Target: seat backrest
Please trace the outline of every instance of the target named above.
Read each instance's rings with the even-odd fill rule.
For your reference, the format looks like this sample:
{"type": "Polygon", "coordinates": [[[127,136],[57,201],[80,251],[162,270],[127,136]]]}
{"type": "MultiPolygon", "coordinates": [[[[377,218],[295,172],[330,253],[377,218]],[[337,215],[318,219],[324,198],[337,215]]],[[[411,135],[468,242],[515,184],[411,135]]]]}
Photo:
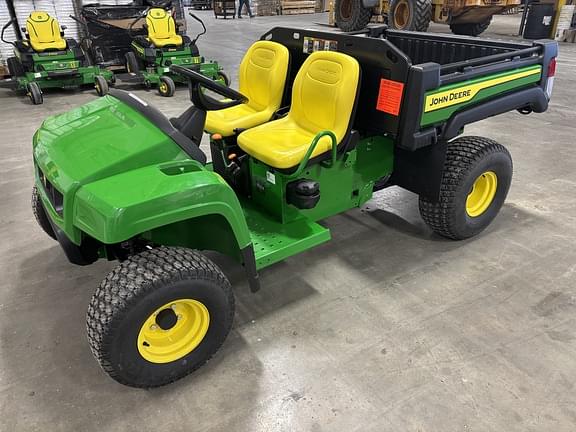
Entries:
{"type": "Polygon", "coordinates": [[[327,51],[319,51],[311,54],[302,65],[294,80],[292,92],[292,103],[288,117],[301,127],[313,133],[317,133],[323,130],[329,130],[333,132],[340,143],[347,133],[352,113],[355,105],[360,76],[360,68],[356,59],[343,53],[327,51]]]}
{"type": "Polygon", "coordinates": [[[33,11],[29,16],[26,22],[26,29],[31,44],[34,49],[41,48],[42,44],[57,43],[64,41],[61,35],[61,29],[58,21],[45,12],[41,11],[33,11]]]}
{"type": "Polygon", "coordinates": [[[282,101],[283,93],[288,70],[290,57],[288,49],[283,45],[275,42],[267,41],[256,41],[248,50],[244,56],[240,65],[239,72],[239,91],[250,99],[247,104],[256,111],[269,111],[270,115],[279,108],[282,101]]]}
{"type": "Polygon", "coordinates": [[[166,39],[171,38],[177,35],[175,22],[171,14],[164,9],[160,8],[153,8],[148,11],[146,18],[146,22],[148,31],[148,37],[152,39],[166,39]]]}

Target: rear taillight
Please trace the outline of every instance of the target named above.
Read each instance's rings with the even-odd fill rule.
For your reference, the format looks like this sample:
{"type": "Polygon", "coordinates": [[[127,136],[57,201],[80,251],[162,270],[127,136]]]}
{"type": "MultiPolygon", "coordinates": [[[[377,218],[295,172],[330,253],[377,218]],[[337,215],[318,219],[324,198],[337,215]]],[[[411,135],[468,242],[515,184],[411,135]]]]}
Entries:
{"type": "Polygon", "coordinates": [[[555,57],[550,60],[548,67],[547,79],[546,86],[546,93],[549,99],[551,98],[554,82],[554,78],[556,71],[556,59],[555,57]]]}

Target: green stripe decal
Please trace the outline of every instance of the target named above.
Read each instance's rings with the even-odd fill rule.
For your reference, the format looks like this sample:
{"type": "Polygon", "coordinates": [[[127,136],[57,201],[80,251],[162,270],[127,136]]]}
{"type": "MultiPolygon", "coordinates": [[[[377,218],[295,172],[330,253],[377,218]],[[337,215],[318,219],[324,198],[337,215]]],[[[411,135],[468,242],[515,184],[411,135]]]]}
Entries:
{"type": "Polygon", "coordinates": [[[425,94],[423,113],[420,125],[424,126],[445,121],[455,112],[465,107],[501,94],[508,91],[540,81],[542,68],[540,64],[501,73],[441,87],[425,94]]]}

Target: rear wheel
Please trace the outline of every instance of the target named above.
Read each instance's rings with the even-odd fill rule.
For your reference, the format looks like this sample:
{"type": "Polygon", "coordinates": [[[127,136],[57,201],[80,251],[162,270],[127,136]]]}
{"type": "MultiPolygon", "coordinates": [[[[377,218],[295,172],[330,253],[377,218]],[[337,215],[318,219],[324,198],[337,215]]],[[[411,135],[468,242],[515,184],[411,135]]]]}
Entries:
{"type": "Polygon", "coordinates": [[[39,194],[36,186],[34,186],[32,190],[31,206],[36,220],[41,229],[50,237],[56,241],[56,237],[54,231],[50,223],[44,207],[39,194]]]}
{"type": "Polygon", "coordinates": [[[87,319],[88,338],[94,355],[106,373],[120,383],[131,386],[147,388],[161,386],[177,380],[194,371],[208,361],[220,347],[230,331],[234,315],[234,297],[228,280],[218,267],[203,255],[190,249],[161,247],[137,254],[124,261],[109,274],[96,291],[89,305],[87,319]]]}
{"type": "Polygon", "coordinates": [[[453,33],[459,35],[477,36],[484,32],[489,27],[492,18],[490,18],[486,21],[481,23],[458,23],[460,24],[452,23],[450,24],[450,28],[453,33]]]}
{"type": "Polygon", "coordinates": [[[488,226],[496,216],[505,200],[510,186],[512,175],[512,162],[509,152],[501,145],[487,138],[470,136],[460,138],[448,143],[444,168],[440,189],[440,196],[437,202],[420,197],[419,206],[422,219],[437,233],[445,237],[457,240],[468,238],[478,234],[488,226]]]}
{"type": "Polygon", "coordinates": [[[19,59],[15,57],[12,57],[7,59],[7,65],[9,72],[12,77],[19,77],[24,76],[25,72],[24,68],[22,64],[19,59]]]}
{"type": "Polygon", "coordinates": [[[342,31],[346,32],[360,30],[366,27],[370,21],[372,13],[370,9],[365,8],[362,4],[362,0],[336,0],[335,7],[335,20],[337,25],[342,31]]]}
{"type": "Polygon", "coordinates": [[[391,28],[405,30],[426,32],[432,17],[432,6],[430,0],[393,0],[390,5],[388,16],[388,23],[391,28]]]}
{"type": "Polygon", "coordinates": [[[30,100],[34,105],[38,105],[43,103],[43,97],[42,92],[39,86],[36,82],[31,82],[27,84],[27,94],[30,100]]]}
{"type": "Polygon", "coordinates": [[[108,94],[109,88],[108,83],[104,77],[100,75],[96,75],[98,76],[95,76],[95,88],[98,95],[99,96],[104,96],[108,94]]]}
{"type": "Polygon", "coordinates": [[[127,72],[130,73],[139,74],[140,72],[140,68],[138,60],[134,52],[128,52],[125,54],[126,68],[127,72]]]}
{"type": "Polygon", "coordinates": [[[174,95],[176,87],[174,81],[168,76],[161,76],[159,80],[160,80],[158,87],[159,94],[162,96],[166,97],[170,97],[174,95]]]}

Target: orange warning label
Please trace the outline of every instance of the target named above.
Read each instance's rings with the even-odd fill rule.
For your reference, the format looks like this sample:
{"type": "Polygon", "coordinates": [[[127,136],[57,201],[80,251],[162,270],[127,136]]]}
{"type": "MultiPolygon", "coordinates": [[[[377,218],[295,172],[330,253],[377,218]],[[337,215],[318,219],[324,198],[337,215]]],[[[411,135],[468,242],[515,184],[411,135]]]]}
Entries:
{"type": "Polygon", "coordinates": [[[402,99],[404,83],[386,79],[381,79],[376,109],[395,116],[398,116],[402,99]]]}

